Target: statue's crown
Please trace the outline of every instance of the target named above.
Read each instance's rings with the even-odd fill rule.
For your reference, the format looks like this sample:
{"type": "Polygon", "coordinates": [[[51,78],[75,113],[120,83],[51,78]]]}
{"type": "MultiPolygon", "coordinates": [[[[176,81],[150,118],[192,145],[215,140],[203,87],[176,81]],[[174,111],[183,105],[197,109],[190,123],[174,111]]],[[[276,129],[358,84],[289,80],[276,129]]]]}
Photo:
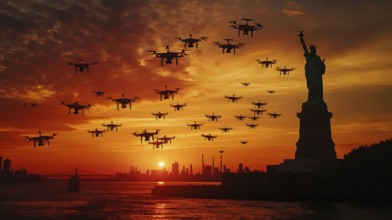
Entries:
{"type": "Polygon", "coordinates": [[[308,47],[311,48],[315,48],[316,50],[317,46],[314,44],[312,44],[308,47]]]}

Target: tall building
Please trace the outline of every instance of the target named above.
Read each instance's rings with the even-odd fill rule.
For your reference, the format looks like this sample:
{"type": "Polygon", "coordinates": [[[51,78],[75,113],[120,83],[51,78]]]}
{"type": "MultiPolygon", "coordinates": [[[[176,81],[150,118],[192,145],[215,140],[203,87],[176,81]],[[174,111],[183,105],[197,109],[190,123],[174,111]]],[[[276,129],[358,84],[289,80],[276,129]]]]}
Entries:
{"type": "Polygon", "coordinates": [[[179,165],[177,161],[174,161],[176,162],[172,164],[172,175],[174,175],[178,176],[179,174],[179,165]]]}
{"type": "Polygon", "coordinates": [[[3,168],[3,172],[7,173],[11,171],[11,160],[7,158],[6,160],[5,158],[3,165],[4,163],[3,168]]]}
{"type": "Polygon", "coordinates": [[[241,163],[240,162],[239,167],[237,171],[237,173],[244,173],[243,164],[241,163]]]}
{"type": "Polygon", "coordinates": [[[193,176],[193,168],[191,163],[190,168],[190,175],[193,176]]]}
{"type": "Polygon", "coordinates": [[[204,170],[203,174],[209,176],[213,175],[212,174],[212,167],[210,165],[206,165],[205,167],[204,165],[204,170]]]}

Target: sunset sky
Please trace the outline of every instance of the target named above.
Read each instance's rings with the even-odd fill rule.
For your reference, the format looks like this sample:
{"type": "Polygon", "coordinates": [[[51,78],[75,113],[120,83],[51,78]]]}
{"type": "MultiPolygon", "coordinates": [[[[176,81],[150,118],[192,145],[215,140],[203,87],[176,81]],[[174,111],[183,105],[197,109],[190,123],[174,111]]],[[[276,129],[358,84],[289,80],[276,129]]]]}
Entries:
{"type": "Polygon", "coordinates": [[[116,1],[112,0],[80,1],[14,1],[2,0],[0,7],[0,156],[11,159],[13,169],[23,168],[43,174],[60,172],[75,167],[101,173],[127,172],[130,166],[136,166],[143,172],[148,169],[159,169],[158,162],[165,162],[167,169],[171,170],[171,163],[177,161],[181,166],[192,164],[195,172],[201,171],[201,153],[209,165],[214,155],[217,162],[220,150],[224,150],[224,164],[235,171],[240,162],[252,169],[265,169],[266,164],[277,164],[288,158],[293,158],[298,138],[299,120],[296,116],[308,95],[304,73],[305,57],[297,34],[303,29],[307,44],[316,44],[319,56],[326,59],[326,72],[324,76],[324,98],[332,115],[332,136],[339,159],[357,145],[371,144],[392,137],[392,46],[391,1],[365,1],[247,0],[220,1],[206,0],[172,1],[116,1]],[[179,51],[184,47],[175,37],[187,38],[191,32],[194,37],[207,36],[207,40],[199,43],[199,49],[193,48],[188,51],[189,56],[179,60],[179,65],[160,65],[160,61],[149,54],[149,50],[164,51],[167,44],[172,50],[179,51]],[[251,101],[268,102],[267,111],[284,114],[279,119],[271,119],[265,114],[256,123],[260,126],[250,130],[245,124],[250,121],[236,121],[235,114],[251,115],[251,101]],[[161,129],[160,135],[177,136],[172,144],[164,145],[164,149],[156,149],[131,134],[145,130],[161,129]],[[232,19],[241,22],[244,17],[253,19],[265,27],[252,36],[238,36],[237,31],[228,27],[232,19]],[[59,133],[49,146],[36,148],[22,137],[38,135],[38,131],[48,134],[59,133]],[[224,54],[213,42],[222,42],[225,37],[247,44],[234,54],[224,54]],[[120,97],[122,92],[127,97],[140,96],[141,100],[132,105],[132,109],[118,109],[107,97],[120,97]],[[124,125],[116,132],[106,132],[102,138],[92,138],[88,131],[113,121],[124,125]],[[83,115],[67,114],[67,109],[60,105],[61,101],[95,105],[83,115]],[[166,84],[170,88],[183,88],[172,100],[160,101],[154,89],[163,89],[166,84]],[[81,60],[99,62],[88,72],[74,73],[74,68],[66,63],[81,60]],[[274,68],[264,69],[254,59],[278,59],[274,68]],[[276,66],[296,68],[289,76],[279,76],[276,66]],[[223,115],[219,122],[208,122],[204,115],[214,113],[223,115]],[[166,119],[157,120],[150,114],[157,111],[170,112],[166,119]],[[183,111],[174,112],[170,105],[179,102],[188,104],[183,111]],[[223,96],[235,94],[244,97],[236,103],[228,102],[223,96]],[[204,123],[200,131],[192,131],[186,124],[195,122],[204,123]],[[204,141],[200,134],[219,135],[213,142],[204,141]],[[92,91],[100,89],[108,91],[105,97],[96,97],[92,91]],[[222,133],[217,127],[234,127],[230,133],[222,133]],[[23,103],[39,103],[37,107],[24,107],[23,103]],[[241,82],[252,83],[247,87],[242,87],[241,82]],[[249,141],[247,145],[240,144],[241,140],[249,141]],[[275,90],[273,95],[266,90],[275,90]]]}

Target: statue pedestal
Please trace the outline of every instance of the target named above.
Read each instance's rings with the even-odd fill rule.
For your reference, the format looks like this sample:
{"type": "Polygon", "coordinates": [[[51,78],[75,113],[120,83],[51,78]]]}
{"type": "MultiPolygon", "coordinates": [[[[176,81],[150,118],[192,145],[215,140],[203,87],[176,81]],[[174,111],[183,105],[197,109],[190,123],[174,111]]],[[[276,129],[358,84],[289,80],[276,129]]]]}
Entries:
{"type": "Polygon", "coordinates": [[[297,113],[297,116],[300,120],[299,139],[296,144],[297,148],[295,155],[295,159],[304,159],[302,158],[320,160],[337,159],[336,153],[334,148],[335,146],[331,136],[331,131],[330,120],[332,117],[332,113],[328,112],[326,103],[321,103],[313,104],[305,103],[302,105],[302,109],[301,113],[297,113]]]}
{"type": "Polygon", "coordinates": [[[300,120],[299,139],[296,144],[297,148],[295,154],[295,159],[285,159],[284,162],[278,165],[267,165],[267,172],[324,172],[337,171],[339,166],[339,161],[337,158],[336,153],[334,148],[335,146],[331,136],[331,131],[330,120],[332,117],[332,113],[328,112],[327,105],[323,102],[318,103],[303,103],[301,112],[296,114],[300,120]]]}

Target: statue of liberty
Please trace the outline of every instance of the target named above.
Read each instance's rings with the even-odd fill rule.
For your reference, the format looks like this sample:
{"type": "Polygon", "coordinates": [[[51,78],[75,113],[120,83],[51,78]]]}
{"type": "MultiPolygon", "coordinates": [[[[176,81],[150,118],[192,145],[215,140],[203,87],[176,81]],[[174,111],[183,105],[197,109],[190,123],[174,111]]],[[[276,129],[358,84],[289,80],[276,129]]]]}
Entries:
{"type": "Polygon", "coordinates": [[[324,103],[323,96],[323,87],[322,76],[325,72],[325,68],[326,68],[324,63],[325,59],[321,60],[321,59],[316,53],[316,48],[314,45],[310,45],[309,50],[308,49],[303,38],[303,33],[304,32],[300,31],[299,35],[304,51],[304,55],[306,59],[305,69],[305,73],[308,91],[308,99],[306,103],[311,104],[324,103]]]}

